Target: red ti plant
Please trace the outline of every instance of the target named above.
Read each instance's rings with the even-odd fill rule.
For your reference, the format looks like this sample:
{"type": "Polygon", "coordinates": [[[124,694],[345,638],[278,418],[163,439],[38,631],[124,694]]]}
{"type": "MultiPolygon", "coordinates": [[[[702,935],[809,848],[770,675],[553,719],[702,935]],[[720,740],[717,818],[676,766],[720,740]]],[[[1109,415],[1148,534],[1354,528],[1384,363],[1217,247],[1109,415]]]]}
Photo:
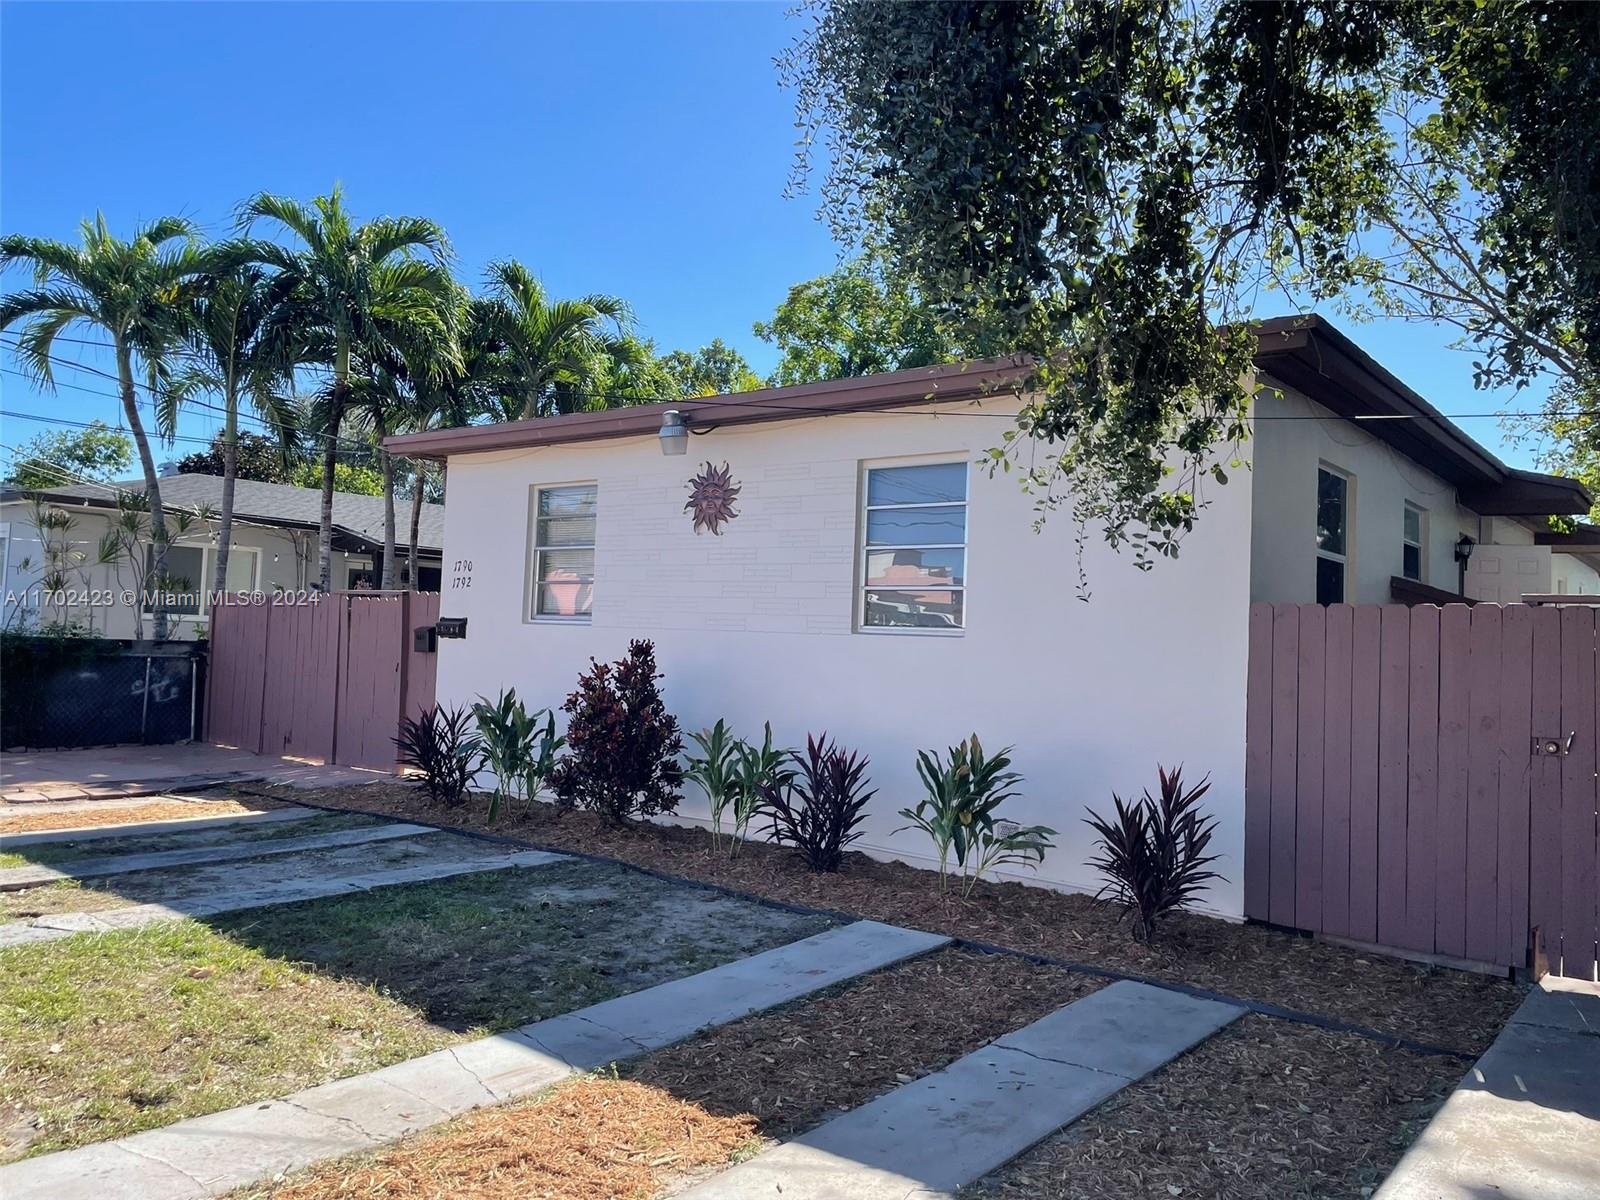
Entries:
{"type": "Polygon", "coordinates": [[[795,846],[813,871],[837,872],[846,847],[862,836],[859,827],[865,817],[865,808],[876,792],[865,787],[868,758],[840,748],[823,733],[820,740],[808,734],[806,753],[791,752],[797,771],[769,779],[761,788],[762,799],[772,819],[774,840],[795,846]]]}

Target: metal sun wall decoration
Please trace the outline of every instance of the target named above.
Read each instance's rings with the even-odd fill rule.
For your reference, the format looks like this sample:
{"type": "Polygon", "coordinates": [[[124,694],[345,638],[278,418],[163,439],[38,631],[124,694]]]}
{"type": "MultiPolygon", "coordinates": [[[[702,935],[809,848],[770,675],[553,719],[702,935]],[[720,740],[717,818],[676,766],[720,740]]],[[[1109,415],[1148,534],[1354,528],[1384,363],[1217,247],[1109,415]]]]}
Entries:
{"type": "Polygon", "coordinates": [[[696,532],[706,531],[720,536],[721,526],[739,515],[732,505],[742,489],[732,481],[730,466],[725,462],[721,468],[715,468],[708,460],[700,472],[691,478],[688,484],[690,497],[683,509],[693,515],[693,525],[696,532]]]}

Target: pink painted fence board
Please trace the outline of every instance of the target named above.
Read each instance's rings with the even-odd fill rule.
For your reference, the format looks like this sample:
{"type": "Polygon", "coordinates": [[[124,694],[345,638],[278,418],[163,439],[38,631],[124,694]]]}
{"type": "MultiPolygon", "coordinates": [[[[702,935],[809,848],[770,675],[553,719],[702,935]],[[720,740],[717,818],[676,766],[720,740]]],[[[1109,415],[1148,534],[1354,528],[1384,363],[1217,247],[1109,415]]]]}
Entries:
{"type": "Polygon", "coordinates": [[[1247,729],[1245,906],[1247,917],[1409,951],[1508,967],[1526,966],[1537,928],[1553,971],[1593,979],[1600,954],[1600,822],[1596,746],[1600,741],[1600,639],[1594,609],[1514,606],[1252,606],[1247,729]],[[1572,737],[1572,749],[1564,757],[1534,754],[1534,737],[1572,737]]]}
{"type": "Polygon", "coordinates": [[[211,620],[211,671],[207,697],[208,739],[262,753],[382,769],[396,766],[393,742],[402,713],[415,716],[432,707],[437,654],[413,649],[413,630],[436,623],[439,605],[438,594],[336,593],[318,602],[218,605],[211,620]]]}

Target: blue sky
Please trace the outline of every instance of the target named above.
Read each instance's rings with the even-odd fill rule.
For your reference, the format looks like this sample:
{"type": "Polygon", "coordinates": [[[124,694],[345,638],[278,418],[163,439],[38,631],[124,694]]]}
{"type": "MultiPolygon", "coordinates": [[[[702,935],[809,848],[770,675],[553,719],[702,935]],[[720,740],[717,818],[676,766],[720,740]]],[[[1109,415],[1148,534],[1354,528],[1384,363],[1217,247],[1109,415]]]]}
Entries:
{"type": "MultiPolygon", "coordinates": [[[[772,59],[788,45],[796,24],[783,4],[7,3],[0,7],[0,230],[66,238],[98,207],[121,233],[138,220],[181,212],[222,233],[238,200],[263,188],[309,198],[340,181],[357,214],[404,213],[432,216],[449,230],[463,277],[475,281],[493,257],[520,257],[560,296],[601,290],[625,297],[659,349],[695,348],[720,335],[766,372],[776,355],[751,333],[751,322],[768,317],[791,284],[832,269],[838,253],[815,214],[815,196],[784,197],[795,135],[792,100],[779,87],[772,59]]],[[[1346,327],[1365,347],[1447,413],[1482,413],[1528,404],[1517,397],[1473,392],[1469,356],[1447,350],[1445,330],[1384,324],[1346,327]]],[[[14,359],[0,353],[0,392],[5,410],[117,422],[115,400],[66,387],[46,396],[13,374],[14,359]]],[[[1529,451],[1503,443],[1496,420],[1473,419],[1461,424],[1512,462],[1531,466],[1529,451]]],[[[46,426],[3,417],[0,444],[16,447],[46,426]]],[[[215,428],[210,416],[189,415],[179,432],[203,439],[215,428]]],[[[63,368],[57,379],[99,392],[110,383],[63,368]]],[[[70,348],[104,370],[110,365],[89,347],[70,348]]]]}

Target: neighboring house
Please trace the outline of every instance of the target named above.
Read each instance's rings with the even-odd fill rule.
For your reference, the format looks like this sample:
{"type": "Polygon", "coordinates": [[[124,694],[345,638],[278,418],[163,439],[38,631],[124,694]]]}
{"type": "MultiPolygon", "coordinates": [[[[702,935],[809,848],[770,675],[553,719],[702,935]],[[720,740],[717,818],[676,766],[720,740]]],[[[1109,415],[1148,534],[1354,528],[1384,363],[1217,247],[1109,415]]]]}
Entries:
{"type": "MultiPolygon", "coordinates": [[[[876,794],[862,848],[925,864],[930,846],[895,814],[920,799],[915,751],[949,746],[975,730],[989,747],[1012,745],[1026,785],[1005,816],[1058,829],[1058,844],[1034,878],[1065,888],[1095,889],[1084,810],[1155,785],[1157,763],[1210,775],[1222,874],[1205,906],[1224,915],[1242,914],[1243,774],[1249,603],[1254,599],[1312,602],[1335,573],[1318,562],[1339,553],[1345,601],[1388,601],[1394,577],[1414,572],[1432,596],[1455,591],[1454,549],[1461,533],[1492,541],[1497,521],[1588,510],[1590,499],[1576,483],[1508,470],[1320,321],[1289,333],[1274,327],[1263,340],[1260,371],[1289,394],[1261,399],[1261,409],[1325,419],[1261,422],[1254,472],[1208,490],[1209,505],[1178,557],[1144,571],[1091,536],[1081,562],[1093,598],[1080,600],[1076,529],[1060,512],[1035,533],[1033,503],[1010,474],[992,474],[977,460],[1012,428],[1021,400],[995,388],[1023,374],[1006,364],[953,365],[724,397],[399,436],[391,449],[449,462],[442,617],[466,618],[465,640],[439,640],[437,701],[456,706],[511,685],[531,704],[559,706],[591,659],[616,659],[634,637],[655,641],[668,705],[688,731],[727,717],[739,734],[759,737],[764,719],[786,745],[824,731],[869,756],[876,794]],[[1344,479],[1343,550],[1318,542],[1317,521],[1336,521],[1323,469],[1344,479]],[[695,479],[712,500],[737,487],[730,520],[694,521],[695,479]],[[1422,419],[1368,425],[1343,419],[1382,404],[1422,419]]],[[[681,813],[703,817],[704,799],[689,785],[681,813]]]]}
{"type": "MultiPolygon", "coordinates": [[[[44,535],[69,541],[79,566],[67,572],[72,589],[102,593],[91,603],[76,605],[69,614],[108,638],[132,638],[137,632],[136,611],[119,596],[132,587],[135,574],[125,563],[121,568],[95,565],[99,545],[115,514],[118,492],[143,494],[143,480],[0,493],[0,562],[3,566],[6,627],[59,617],[60,607],[41,607],[31,614],[45,556],[35,521],[33,497],[72,519],[67,533],[44,535]]],[[[269,593],[308,590],[318,581],[317,537],[321,502],[320,490],[243,480],[236,482],[233,541],[229,556],[227,591],[269,593]]],[[[213,581],[222,478],[208,475],[179,474],[161,479],[163,505],[168,511],[203,514],[168,550],[167,574],[179,590],[193,589],[170,612],[172,638],[200,637],[208,624],[208,596],[213,581]]],[[[335,492],[333,522],[333,577],[335,589],[375,588],[381,579],[384,511],[383,498],[335,492]]],[[[425,504],[419,531],[419,589],[438,591],[444,506],[425,504]]],[[[409,501],[397,498],[396,533],[403,577],[409,536],[409,501]]]]}

